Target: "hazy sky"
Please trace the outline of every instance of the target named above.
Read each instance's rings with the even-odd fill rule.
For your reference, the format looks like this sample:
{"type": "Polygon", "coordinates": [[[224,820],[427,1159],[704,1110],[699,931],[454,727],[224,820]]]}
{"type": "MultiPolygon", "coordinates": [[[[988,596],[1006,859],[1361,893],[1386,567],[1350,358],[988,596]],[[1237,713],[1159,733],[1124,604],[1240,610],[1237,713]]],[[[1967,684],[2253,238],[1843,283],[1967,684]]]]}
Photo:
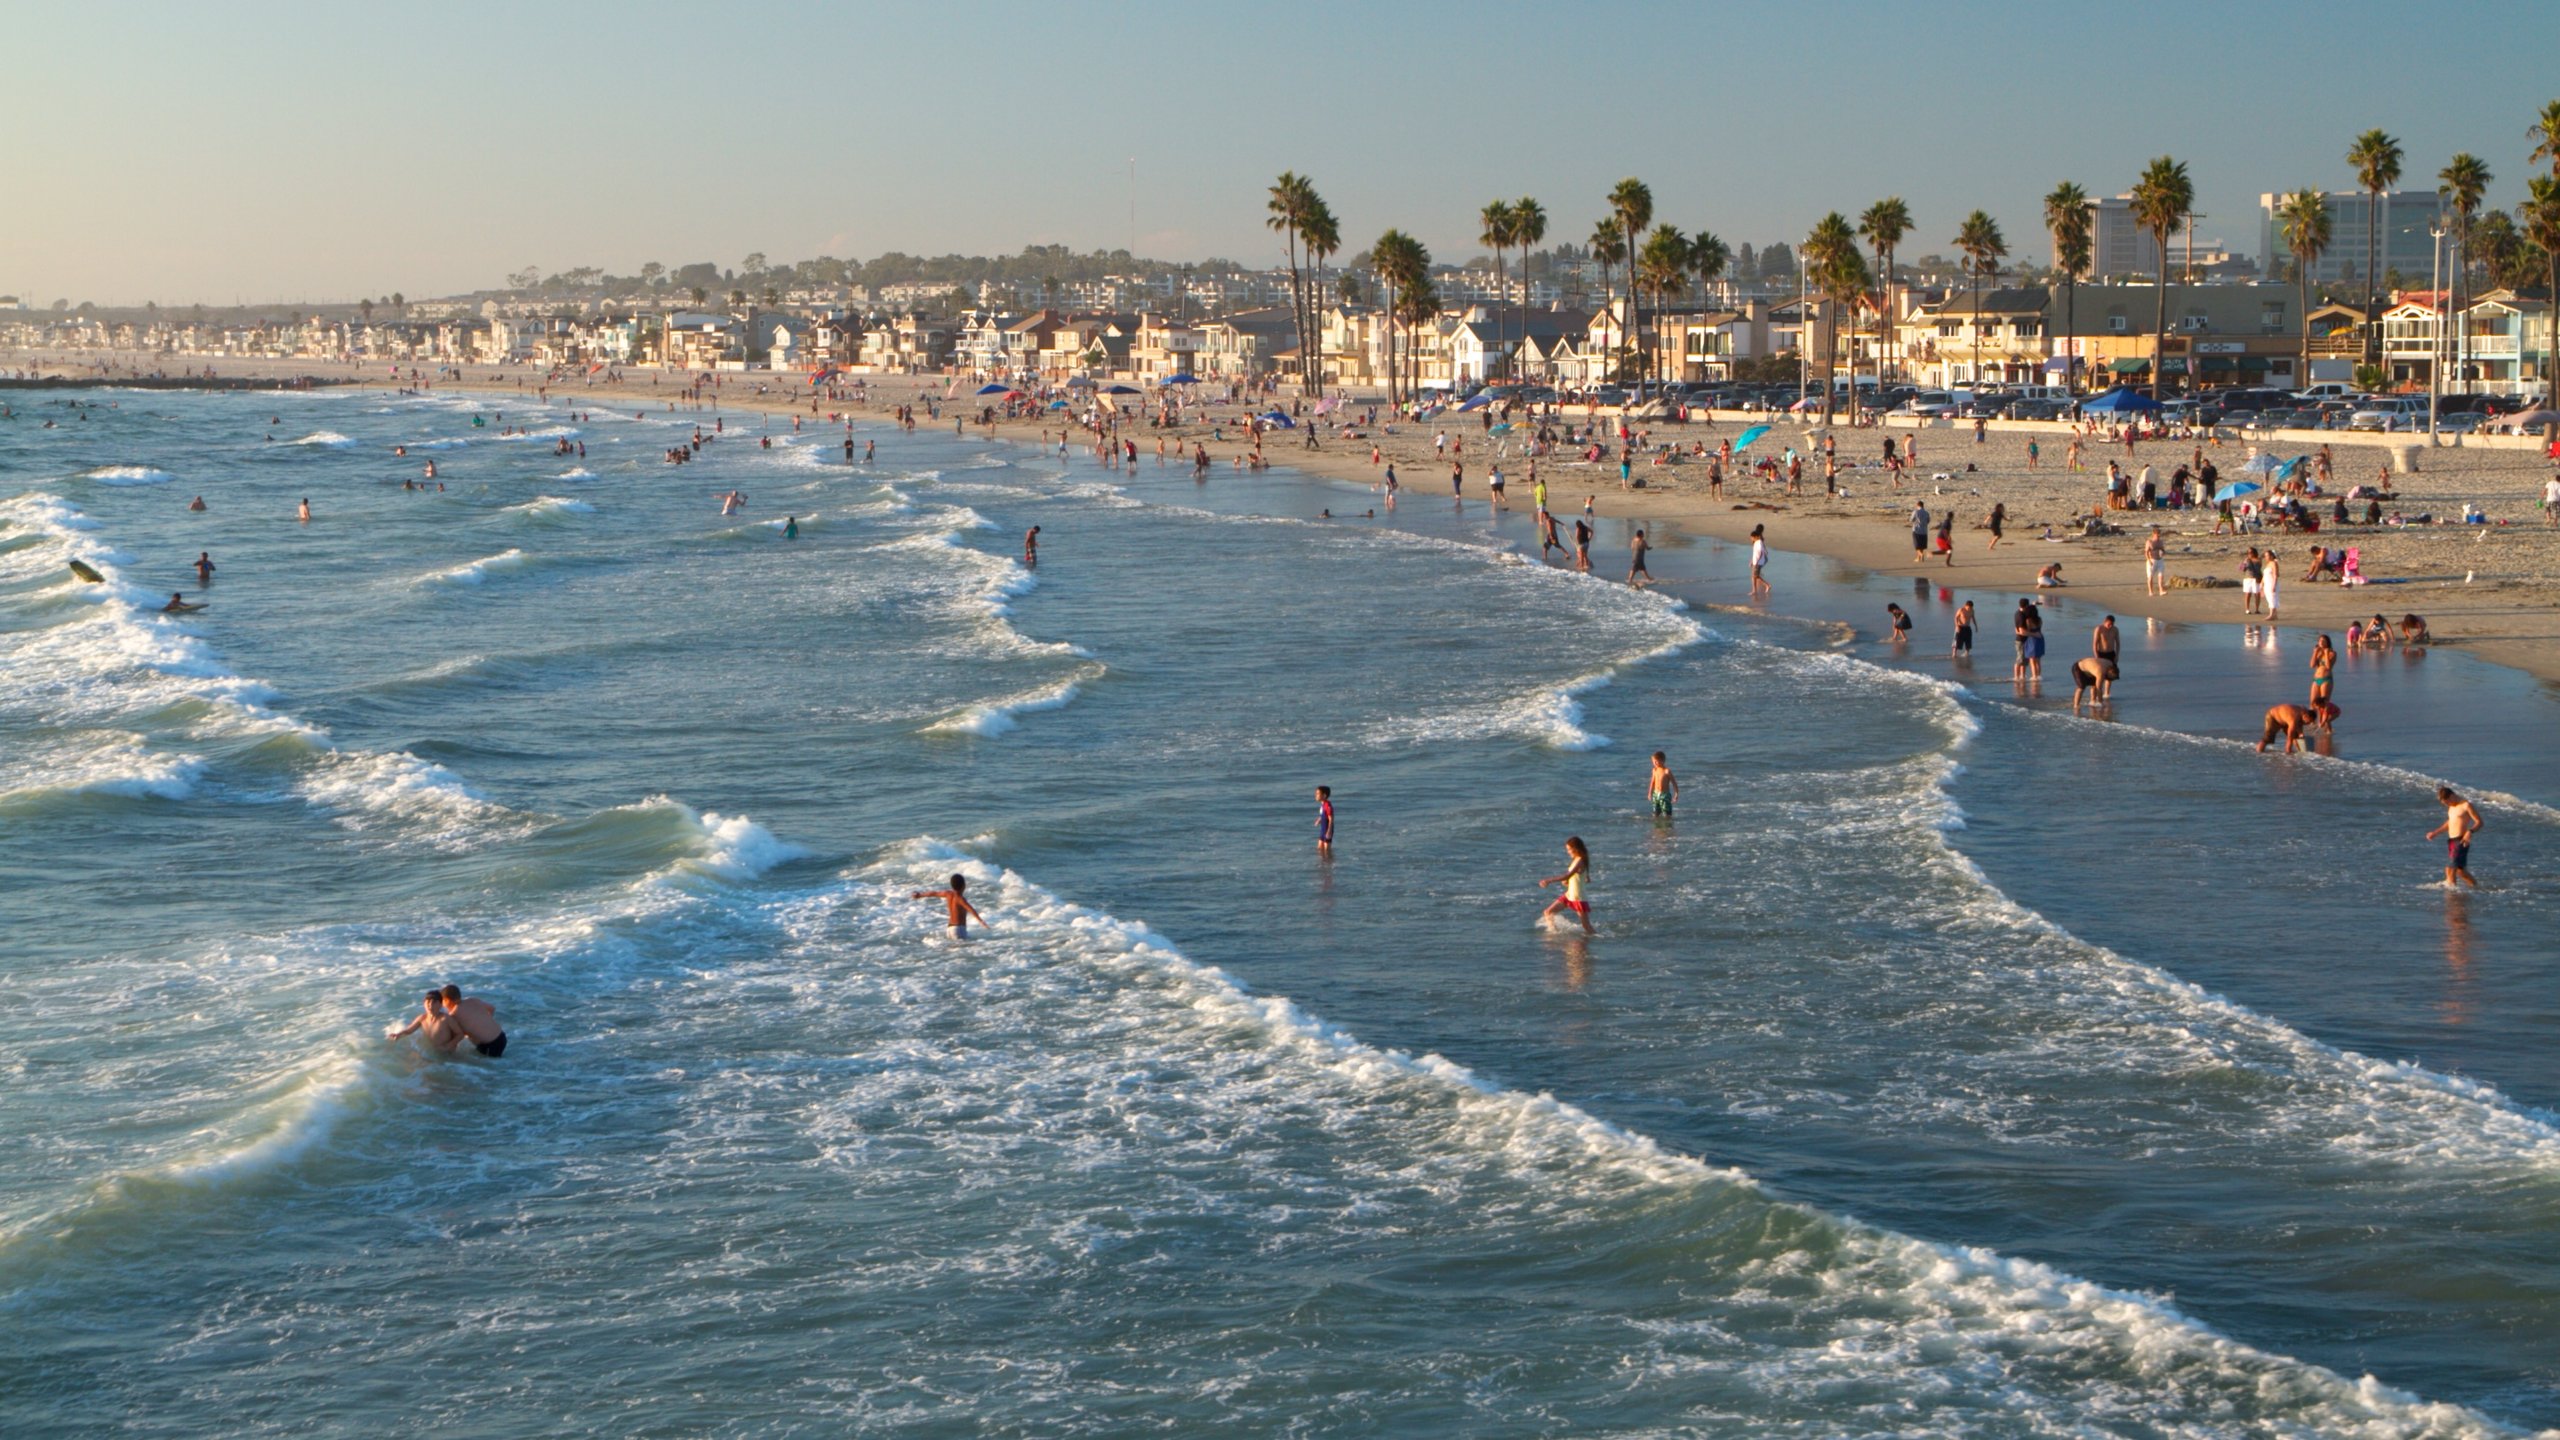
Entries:
{"type": "Polygon", "coordinates": [[[1133,157],[1138,250],[1171,258],[1277,259],[1260,217],[1266,186],[1285,167],[1313,177],[1355,251],[1390,225],[1416,233],[1444,259],[1477,254],[1475,212],[1493,197],[1538,196],[1555,239],[1583,239],[1619,176],[1645,178],[1662,221],[1756,245],[1800,236],[1821,213],[1900,193],[1919,222],[1909,254],[1944,248],[1965,210],[1990,209],[2020,257],[2044,258],[2038,198],[2061,178],[2112,194],[2163,151],[2190,163],[2208,236],[2254,252],[2259,191],[2353,184],[2342,156],[2355,132],[2378,124],[2401,139],[2420,185],[2460,148],[2489,161],[2497,206],[2522,192],[2530,117],[2560,92],[2560,0],[1940,3],[1318,3],[626,4],[135,4],[13,0],[1,13],[10,140],[0,148],[0,293],[114,303],[414,297],[495,284],[511,269],[808,258],[1129,245],[1133,157]]]}

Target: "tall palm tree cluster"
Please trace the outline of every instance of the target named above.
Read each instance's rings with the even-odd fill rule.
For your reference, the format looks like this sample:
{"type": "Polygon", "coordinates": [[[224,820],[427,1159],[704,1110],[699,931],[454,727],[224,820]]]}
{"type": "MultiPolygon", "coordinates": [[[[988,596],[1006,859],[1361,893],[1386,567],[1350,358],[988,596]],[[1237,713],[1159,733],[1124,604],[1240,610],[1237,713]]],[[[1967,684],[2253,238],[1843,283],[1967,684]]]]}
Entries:
{"type": "MultiPolygon", "coordinates": [[[[1695,283],[1702,294],[1726,274],[1732,255],[1720,237],[1655,223],[1653,194],[1643,180],[1629,176],[1612,187],[1588,239],[1590,259],[1600,267],[1611,375],[1667,379],[1670,366],[1644,322],[1648,296],[1658,314],[1695,283]]],[[[2521,289],[2543,282],[2560,302],[2560,100],[2552,100],[2529,129],[2535,173],[2514,212],[2483,208],[2493,176],[2485,160],[2467,152],[2454,155],[2437,176],[2454,247],[2451,315],[2476,272],[2497,286],[2521,289]]],[[[1896,256],[1915,226],[1909,206],[1898,196],[1872,203],[1853,224],[1842,212],[1827,213],[1806,236],[1801,253],[1805,289],[1824,300],[1824,416],[1830,419],[1845,316],[1854,332],[1862,308],[1872,308],[1889,326],[1903,308],[1895,302],[1896,256]]],[[[1311,389],[1322,382],[1320,318],[1322,267],[1342,245],[1334,216],[1306,178],[1290,172],[1271,186],[1266,223],[1286,238],[1303,377],[1311,389]]],[[[1391,228],[1370,248],[1370,266],[1382,286],[1391,395],[1411,393],[1418,350],[1410,336],[1439,312],[1429,253],[1415,237],[1391,228]],[[1408,336],[1398,364],[1398,327],[1408,336]]],[[[2144,166],[2128,196],[2130,217],[2152,240],[2157,263],[2150,389],[2159,395],[2165,370],[2170,236],[2197,217],[2195,184],[2184,162],[2163,154],[2144,166]]],[[[2401,180],[2405,155],[2397,139],[2377,128],[2356,136],[2345,156],[2367,203],[2364,350],[2368,364],[2379,357],[2381,197],[2401,180]]],[[[2043,217],[2064,299],[2063,334],[2076,336],[2076,286],[2094,268],[2094,201],[2080,185],[2064,180],[2043,198],[2043,217]]],[[[2301,364],[2308,374],[2313,270],[2337,239],[2326,195],[2306,187],[2279,198],[2276,228],[2294,262],[2303,324],[2301,364]]],[[[1540,201],[1527,197],[1490,202],[1479,213],[1478,240],[1493,252],[1498,282],[1507,296],[1514,251],[1525,282],[1530,252],[1546,238],[1548,218],[1540,201]]],[[[1973,298],[1974,377],[1982,376],[1982,293],[1996,284],[2009,248],[1998,221],[1978,208],[1963,218],[1954,239],[1973,298]]],[[[1517,374],[1519,347],[1498,327],[1491,373],[1517,374]]],[[[2554,303],[2544,371],[2546,388],[2560,365],[2560,303],[2554,303]]],[[[1851,392],[1858,388],[1855,343],[1847,356],[1851,392]]],[[[2467,375],[2468,359],[2457,347],[2455,373],[2467,375]]]]}

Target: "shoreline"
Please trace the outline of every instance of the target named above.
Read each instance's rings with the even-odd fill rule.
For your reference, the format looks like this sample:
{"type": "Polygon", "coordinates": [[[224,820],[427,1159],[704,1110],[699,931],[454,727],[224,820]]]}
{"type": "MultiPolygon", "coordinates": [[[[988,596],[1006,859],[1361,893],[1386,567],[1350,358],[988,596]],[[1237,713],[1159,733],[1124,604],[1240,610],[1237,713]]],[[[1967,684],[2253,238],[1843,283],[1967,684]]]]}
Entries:
{"type": "MultiPolygon", "coordinates": [[[[2332,633],[2371,615],[2423,614],[2437,642],[2560,687],[2560,530],[2533,514],[2552,464],[2533,451],[2450,447],[2422,451],[2418,472],[2396,477],[2399,509],[2446,515],[2474,503],[2505,525],[2350,526],[2313,536],[2209,535],[2212,510],[2109,513],[2123,534],[2040,541],[2041,530],[2074,523],[2103,492],[2105,460],[2125,458],[2125,447],[2090,440],[2086,473],[2063,468],[2069,437],[2042,426],[2001,429],[1995,424],[1982,444],[1960,430],[1837,429],[1843,493],[1792,495],[1749,474],[1727,476],[1725,499],[1707,497],[1703,462],[1640,467],[1644,489],[1617,489],[1614,464],[1550,456],[1540,464],[1562,523],[1582,495],[1596,496],[1602,515],[1740,545],[1761,524],[1772,548],[1826,558],[1880,575],[2028,595],[2043,564],[2064,561],[2067,596],[2126,615],[2184,624],[2252,623],[2229,585],[2145,594],[2140,548],[2150,523],[2163,525],[2171,578],[2231,580],[2248,545],[2275,547],[2285,563],[2282,626],[2332,633]],[[1912,564],[1907,519],[1913,500],[1958,508],[1955,564],[1912,564]],[[2312,543],[2359,545],[2376,583],[2355,587],[2296,579],[2312,543]],[[1885,435],[1925,446],[1912,480],[1897,491],[1871,460],[1885,435]],[[2008,538],[1994,551],[1978,522],[1994,501],[2009,505],[2008,538]],[[2029,441],[2048,452],[2030,468],[2029,441]]],[[[1305,449],[1294,430],[1267,437],[1267,464],[1376,492],[1390,463],[1407,495],[1434,495],[1448,473],[1431,446],[1439,430],[1466,444],[1468,498],[1485,500],[1484,460],[1499,458],[1510,480],[1511,510],[1530,513],[1527,461],[1517,454],[1487,457],[1477,417],[1452,413],[1433,423],[1305,449]]],[[[728,373],[695,413],[811,416],[810,402],[788,374],[728,373]]],[[[927,397],[945,405],[946,421],[972,405],[966,392],[942,398],[946,377],[870,376],[868,408],[817,400],[821,424],[831,405],[858,424],[927,397]]],[[[678,374],[642,370],[611,384],[564,381],[541,404],[634,402],[657,409],[689,391],[678,374]]],[[[1232,463],[1251,447],[1205,422],[1155,430],[1142,424],[1126,434],[1141,447],[1207,444],[1217,473],[1243,478],[1254,473],[1232,463]]],[[[357,370],[337,382],[303,364],[214,359],[214,368],[248,378],[310,376],[314,393],[398,392],[403,388],[357,370]]],[[[2380,470],[2406,438],[2337,436],[2336,487],[2380,470]]],[[[541,377],[466,368],[464,381],[439,380],[436,389],[535,399],[541,377]]],[[[1818,425],[1779,417],[1756,454],[1807,446],[1806,489],[1819,486],[1818,425]]],[[[1689,425],[1653,422],[1642,429],[1656,441],[1715,443],[1738,432],[1731,417],[1689,425]]],[[[981,424],[970,414],[965,427],[983,436],[1036,445],[1061,428],[1041,417],[981,424]]],[[[2152,463],[2164,474],[2190,457],[2196,441],[2158,440],[2141,443],[2126,468],[2152,463]]],[[[2225,440],[2208,449],[2217,466],[2236,473],[2248,442],[2225,440]]],[[[1234,421],[1252,407],[1216,406],[1234,421]]],[[[1872,625],[1840,616],[1863,634],[1872,625]]]]}

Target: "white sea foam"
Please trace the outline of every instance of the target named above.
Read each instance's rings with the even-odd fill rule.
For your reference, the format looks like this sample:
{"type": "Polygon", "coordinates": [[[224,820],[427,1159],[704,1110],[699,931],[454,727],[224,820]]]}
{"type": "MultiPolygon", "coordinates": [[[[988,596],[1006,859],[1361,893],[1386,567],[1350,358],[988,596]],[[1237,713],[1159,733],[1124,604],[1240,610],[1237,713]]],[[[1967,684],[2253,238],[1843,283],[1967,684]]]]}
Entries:
{"type": "Polygon", "coordinates": [[[485,438],[492,442],[509,443],[520,443],[538,440],[555,440],[578,437],[583,432],[575,426],[555,425],[526,430],[517,433],[492,435],[485,438]]]}
{"type": "MultiPolygon", "coordinates": [[[[2140,1416],[2145,1433],[2483,1437],[2507,1433],[2478,1415],[2231,1341],[2153,1297],[2117,1291],[1986,1249],[1926,1242],[1766,1197],[1751,1176],[1684,1155],[1554,1098],[1506,1089],[1445,1058],[1379,1049],[1279,998],[1253,996],[1219,970],[1190,961],[1145,926],[1070,903],[962,849],[920,839],[901,846],[867,875],[859,921],[867,933],[925,941],[940,918],[905,895],[956,870],[998,922],[955,963],[970,971],[1091,969],[1114,991],[1112,1043],[1142,1051],[1115,1063],[1110,1081],[1056,1086],[1057,1094],[1107,1089],[1114,1115],[1125,1124],[1158,1070],[1179,1074],[1197,1110],[1182,1119],[1221,1128],[1198,1139],[1204,1152],[1250,1164],[1258,1114],[1277,1108],[1338,1115],[1308,1124],[1330,1145],[1360,1147],[1343,1164],[1406,1192],[1439,1178],[1462,1186],[1470,1204],[1489,1201],[1488,1184],[1526,1188],[1543,1223],[1572,1226],[1622,1207],[1695,1206],[1715,1224],[1668,1222],[1684,1233],[1718,1236],[1705,1257],[1676,1242],[1646,1252],[1689,1299],[1685,1308],[1632,1320],[1661,1342],[1646,1367],[1665,1379],[1688,1367],[1715,1367],[1721,1381],[1794,1397],[1808,1388],[1897,1396],[1894,1427],[1934,1430],[1935,1397],[1988,1384],[1990,1404],[2140,1416]],[[1783,1312],[1784,1327],[1735,1326],[1735,1310],[1783,1312]],[[1463,1169],[1436,1176],[1427,1157],[1442,1153],[1463,1169]]],[[[1034,1004],[1052,1014],[1076,1002],[1045,984],[1034,1004]]]]}
{"type": "Polygon", "coordinates": [[[804,848],[779,839],[765,827],[745,817],[698,810],[661,794],[628,809],[673,813],[687,834],[688,854],[642,881],[644,887],[676,886],[686,889],[706,881],[736,884],[755,879],[776,866],[810,854],[804,848]]]}
{"type": "Polygon", "coordinates": [[[152,467],[135,465],[114,465],[93,469],[82,473],[81,478],[109,486],[143,486],[164,484],[176,478],[172,473],[152,467]]]}
{"type": "Polygon", "coordinates": [[[0,811],[37,807],[59,796],[94,795],[181,800],[191,796],[204,763],[202,757],[187,753],[154,751],[141,733],[112,730],[71,734],[53,744],[27,747],[0,759],[0,811]]]}
{"type": "Polygon", "coordinates": [[[1990,925],[2051,939],[2071,957],[2071,963],[2012,978],[2006,994],[2015,1005],[2035,994],[2088,1022],[2132,1028],[2145,1037],[2144,1054],[2177,1054],[2198,1071],[2237,1070],[2279,1087],[2284,1099],[2258,1107],[2261,1120],[2361,1160],[2396,1166],[2560,1169],[2560,1116],[2517,1104],[2493,1086],[2412,1063],[2381,1060],[2321,1042],[2271,1017],[2152,965],[2082,939],[2007,896],[1953,840],[1966,818],[1946,787],[1963,771],[1954,756],[1981,731],[1962,688],[1934,677],[1829,652],[1807,652],[1743,642],[1748,648],[1788,665],[1919,694],[1929,718],[1948,739],[1947,751],[1905,762],[1900,804],[1854,799],[1855,814],[1836,818],[1833,827],[1866,827],[1926,838],[1925,856],[1956,883],[1957,923],[1990,925]]]}
{"type": "Polygon", "coordinates": [[[319,430],[286,443],[293,445],[340,449],[352,447],[358,442],[335,431],[319,430]]]}
{"type": "MultiPolygon", "coordinates": [[[[54,496],[37,493],[0,504],[0,519],[45,534],[55,557],[81,556],[107,577],[102,584],[69,584],[80,612],[50,625],[0,634],[0,700],[65,728],[129,728],[190,701],[202,711],[186,724],[189,742],[240,741],[255,746],[282,739],[294,747],[297,792],[358,827],[378,818],[401,822],[408,833],[456,848],[522,829],[525,818],[477,796],[451,771],[403,752],[342,750],[325,730],[268,708],[276,693],[264,683],[238,675],[183,621],[156,613],[161,598],[125,581],[111,552],[90,537],[95,524],[54,496]]],[[[145,770],[137,765],[127,778],[170,794],[195,778],[195,769],[145,770]]]]}
{"type": "Polygon", "coordinates": [[[479,586],[494,574],[501,574],[521,569],[531,563],[531,559],[523,549],[511,547],[503,552],[429,574],[420,579],[419,584],[479,586]]]}
{"type": "Polygon", "coordinates": [[[594,472],[583,466],[578,466],[564,472],[554,478],[565,480],[581,480],[595,478],[594,472]]]}
{"type": "Polygon", "coordinates": [[[927,727],[927,733],[994,737],[1016,729],[1020,715],[1062,708],[1076,698],[1083,685],[1103,675],[1104,667],[1094,665],[1081,668],[1068,678],[996,700],[974,705],[927,727]]]}
{"type": "Polygon", "coordinates": [[[508,507],[513,512],[536,516],[577,515],[591,515],[597,513],[595,506],[585,501],[565,497],[543,496],[531,501],[508,507]]]}

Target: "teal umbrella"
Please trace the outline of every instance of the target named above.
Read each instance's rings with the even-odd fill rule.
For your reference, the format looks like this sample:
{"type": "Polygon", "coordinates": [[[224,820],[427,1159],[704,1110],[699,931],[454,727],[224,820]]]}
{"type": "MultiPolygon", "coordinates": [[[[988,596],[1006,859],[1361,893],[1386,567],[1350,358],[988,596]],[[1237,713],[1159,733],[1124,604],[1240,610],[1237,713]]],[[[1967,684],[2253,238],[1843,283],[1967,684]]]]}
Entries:
{"type": "Polygon", "coordinates": [[[1769,432],[1772,427],[1766,424],[1758,424],[1748,428],[1735,440],[1734,449],[1738,452],[1769,432]]]}

